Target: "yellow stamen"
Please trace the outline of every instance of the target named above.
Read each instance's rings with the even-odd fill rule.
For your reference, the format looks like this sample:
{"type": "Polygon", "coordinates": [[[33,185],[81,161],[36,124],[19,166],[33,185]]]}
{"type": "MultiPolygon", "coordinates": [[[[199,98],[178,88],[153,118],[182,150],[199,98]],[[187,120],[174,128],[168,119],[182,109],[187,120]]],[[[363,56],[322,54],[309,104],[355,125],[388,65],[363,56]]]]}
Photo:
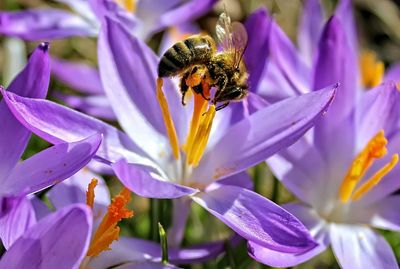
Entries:
{"type": "Polygon", "coordinates": [[[178,139],[173,121],[170,113],[169,110],[168,104],[164,94],[162,90],[163,81],[162,78],[157,78],[157,98],[161,108],[165,125],[167,130],[167,132],[173,152],[175,159],[179,159],[180,154],[179,151],[179,144],[178,139]]]}
{"type": "Polygon", "coordinates": [[[103,251],[109,250],[109,247],[114,240],[118,240],[118,237],[120,229],[117,225],[119,221],[125,218],[129,218],[134,215],[133,211],[132,211],[124,207],[131,201],[131,192],[127,188],[123,188],[121,192],[113,198],[111,203],[108,208],[108,212],[107,212],[95,233],[86,256],[96,256],[103,251]]]}
{"type": "Polygon", "coordinates": [[[93,209],[95,195],[94,190],[98,183],[98,180],[95,178],[93,178],[90,183],[89,183],[87,192],[86,193],[86,204],[93,209]]]}
{"type": "Polygon", "coordinates": [[[376,158],[380,158],[384,156],[387,151],[386,147],[387,141],[384,135],[384,131],[382,130],[369,141],[367,145],[356,157],[353,161],[344,179],[339,191],[340,200],[344,203],[348,202],[357,184],[361,179],[376,158]]]}
{"type": "Polygon", "coordinates": [[[367,88],[371,88],[376,86],[380,84],[382,81],[384,73],[384,66],[383,62],[377,60],[377,57],[375,53],[371,51],[366,51],[368,52],[363,52],[360,57],[360,65],[362,84],[367,88]]]}
{"type": "Polygon", "coordinates": [[[188,154],[188,163],[194,167],[198,166],[199,162],[203,155],[208,141],[212,126],[212,123],[215,116],[216,111],[215,109],[215,105],[210,105],[209,109],[204,116],[203,116],[194,140],[196,142],[192,146],[190,151],[188,154]]]}
{"type": "Polygon", "coordinates": [[[134,0],[116,0],[117,3],[128,11],[132,13],[134,13],[136,10],[136,1],[134,0]]]}
{"type": "Polygon", "coordinates": [[[207,101],[199,94],[193,94],[194,96],[194,108],[192,118],[190,123],[190,127],[189,131],[185,145],[182,146],[183,150],[187,153],[191,150],[192,145],[200,123],[200,119],[205,111],[207,106],[207,101]]]}
{"type": "Polygon", "coordinates": [[[376,159],[382,157],[387,154],[387,150],[386,146],[388,142],[384,135],[384,131],[380,130],[368,143],[364,149],[359,153],[353,161],[344,179],[339,191],[339,195],[341,202],[346,203],[350,200],[357,200],[359,199],[374,186],[379,183],[382,178],[395,166],[398,160],[398,155],[394,155],[391,162],[380,170],[355,191],[357,185],[376,159]]]}
{"type": "Polygon", "coordinates": [[[394,154],[392,157],[391,161],[383,167],[370,178],[355,191],[352,200],[356,201],[360,199],[367,193],[382,180],[383,177],[391,171],[398,162],[399,158],[398,154],[394,154]]]}

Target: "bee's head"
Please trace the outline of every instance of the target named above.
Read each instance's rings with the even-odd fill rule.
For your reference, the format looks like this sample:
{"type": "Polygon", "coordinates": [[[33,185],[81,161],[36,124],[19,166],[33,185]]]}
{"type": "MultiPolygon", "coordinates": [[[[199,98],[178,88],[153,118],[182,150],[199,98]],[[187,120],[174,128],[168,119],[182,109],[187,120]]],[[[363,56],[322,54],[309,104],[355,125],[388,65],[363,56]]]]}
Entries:
{"type": "Polygon", "coordinates": [[[221,91],[222,90],[217,91],[213,101],[215,103],[222,102],[235,101],[239,101],[246,97],[248,92],[248,88],[247,85],[228,85],[221,91]]]}

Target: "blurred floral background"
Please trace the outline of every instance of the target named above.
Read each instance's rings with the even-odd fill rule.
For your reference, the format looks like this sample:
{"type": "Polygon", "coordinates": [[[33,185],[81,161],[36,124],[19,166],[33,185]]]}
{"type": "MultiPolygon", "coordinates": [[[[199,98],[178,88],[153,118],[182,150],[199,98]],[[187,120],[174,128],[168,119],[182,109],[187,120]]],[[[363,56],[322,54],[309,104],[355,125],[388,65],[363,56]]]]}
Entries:
{"type": "MultiPolygon", "coordinates": [[[[360,43],[363,50],[373,50],[385,66],[389,66],[400,61],[400,1],[386,0],[354,0],[354,9],[360,43]]],[[[226,8],[232,20],[244,22],[249,15],[260,7],[265,6],[289,37],[296,43],[299,21],[304,3],[299,0],[225,0],[219,2],[208,12],[192,22],[203,32],[215,36],[215,25],[219,15],[226,8]]],[[[122,223],[122,235],[138,237],[159,242],[158,222],[162,223],[166,230],[170,227],[172,202],[168,200],[147,199],[134,195],[129,207],[134,210],[135,216],[131,219],[125,219],[122,223]]],[[[193,203],[185,233],[183,245],[189,245],[223,239],[227,239],[233,232],[216,218],[211,217],[203,208],[193,203]]],[[[23,41],[19,39],[0,35],[0,84],[7,86],[14,77],[26,64],[29,53],[33,51],[39,42],[31,41],[23,41]]],[[[96,38],[84,37],[71,37],[64,39],[51,40],[51,55],[57,58],[83,63],[96,67],[97,61],[96,38]]],[[[247,171],[254,182],[255,191],[279,204],[286,203],[295,199],[271,173],[266,164],[262,163],[247,171]]],[[[226,252],[218,256],[213,261],[183,266],[183,268],[272,268],[256,262],[247,255],[246,242],[242,242],[237,246],[231,246],[227,243],[226,252]]],[[[1,0],[0,5],[0,10],[14,11],[35,8],[57,8],[74,12],[70,7],[57,1],[43,0],[1,0]]],[[[50,83],[48,98],[57,102],[68,105],[60,96],[72,94],[77,95],[84,95],[53,76],[50,83]]],[[[330,250],[295,268],[340,268],[330,250]]],[[[23,156],[24,160],[51,145],[47,142],[33,135],[23,156]]],[[[400,261],[400,234],[381,230],[383,234],[394,250],[399,263],[400,261]]],[[[159,51],[162,39],[170,29],[157,31],[148,38],[147,42],[154,51],[159,51]]],[[[115,196],[121,189],[121,183],[113,176],[104,176],[111,193],[111,197],[115,196]]],[[[323,5],[328,14],[332,13],[337,3],[333,0],[322,0],[323,5]]],[[[47,189],[35,194],[35,195],[48,203],[46,195],[47,189]]],[[[105,116],[104,120],[118,127],[118,123],[105,116]]],[[[0,253],[5,252],[3,247],[0,253]]]]}

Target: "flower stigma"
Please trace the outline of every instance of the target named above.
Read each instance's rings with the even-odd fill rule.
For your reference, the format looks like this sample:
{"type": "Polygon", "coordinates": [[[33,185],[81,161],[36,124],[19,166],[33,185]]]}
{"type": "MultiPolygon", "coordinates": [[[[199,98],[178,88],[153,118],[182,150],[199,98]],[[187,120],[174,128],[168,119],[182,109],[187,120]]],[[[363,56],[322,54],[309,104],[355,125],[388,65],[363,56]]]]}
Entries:
{"type": "Polygon", "coordinates": [[[359,183],[367,171],[377,158],[381,158],[387,154],[387,150],[386,146],[388,142],[384,135],[384,131],[380,130],[367,144],[365,148],[358,154],[352,162],[339,190],[339,198],[342,203],[347,203],[350,201],[356,201],[360,199],[382,180],[384,176],[390,172],[394,168],[397,163],[399,158],[398,154],[393,155],[390,162],[384,166],[367,180],[360,186],[356,188],[359,183]]]}
{"type": "Polygon", "coordinates": [[[374,52],[370,51],[366,51],[361,54],[359,63],[360,65],[361,79],[362,85],[366,88],[372,88],[380,84],[382,81],[384,74],[384,70],[385,68],[383,62],[378,60],[377,56],[374,52]]]}
{"type": "MultiPolygon", "coordinates": [[[[88,257],[98,256],[101,252],[106,251],[111,249],[109,247],[114,240],[118,240],[120,229],[117,225],[122,219],[126,218],[130,218],[134,215],[133,211],[126,208],[125,206],[130,202],[131,198],[131,193],[128,189],[124,187],[120,193],[113,198],[111,203],[108,207],[107,213],[106,213],[96,231],[90,244],[87,254],[88,257]]],[[[88,184],[87,199],[87,204],[93,209],[94,197],[94,189],[97,184],[97,180],[92,178],[92,182],[88,184]]]]}

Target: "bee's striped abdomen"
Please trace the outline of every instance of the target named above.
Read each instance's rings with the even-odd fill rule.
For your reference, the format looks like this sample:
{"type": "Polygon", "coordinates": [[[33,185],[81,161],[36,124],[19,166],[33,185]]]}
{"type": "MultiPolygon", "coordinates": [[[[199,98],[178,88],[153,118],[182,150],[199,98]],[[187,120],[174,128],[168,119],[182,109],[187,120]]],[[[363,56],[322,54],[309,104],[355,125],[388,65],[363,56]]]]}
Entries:
{"type": "Polygon", "coordinates": [[[204,63],[210,60],[215,50],[214,42],[211,37],[207,36],[194,36],[182,41],[177,43],[165,52],[160,61],[158,68],[158,76],[161,77],[173,76],[175,75],[187,67],[191,66],[191,65],[204,63]]]}

